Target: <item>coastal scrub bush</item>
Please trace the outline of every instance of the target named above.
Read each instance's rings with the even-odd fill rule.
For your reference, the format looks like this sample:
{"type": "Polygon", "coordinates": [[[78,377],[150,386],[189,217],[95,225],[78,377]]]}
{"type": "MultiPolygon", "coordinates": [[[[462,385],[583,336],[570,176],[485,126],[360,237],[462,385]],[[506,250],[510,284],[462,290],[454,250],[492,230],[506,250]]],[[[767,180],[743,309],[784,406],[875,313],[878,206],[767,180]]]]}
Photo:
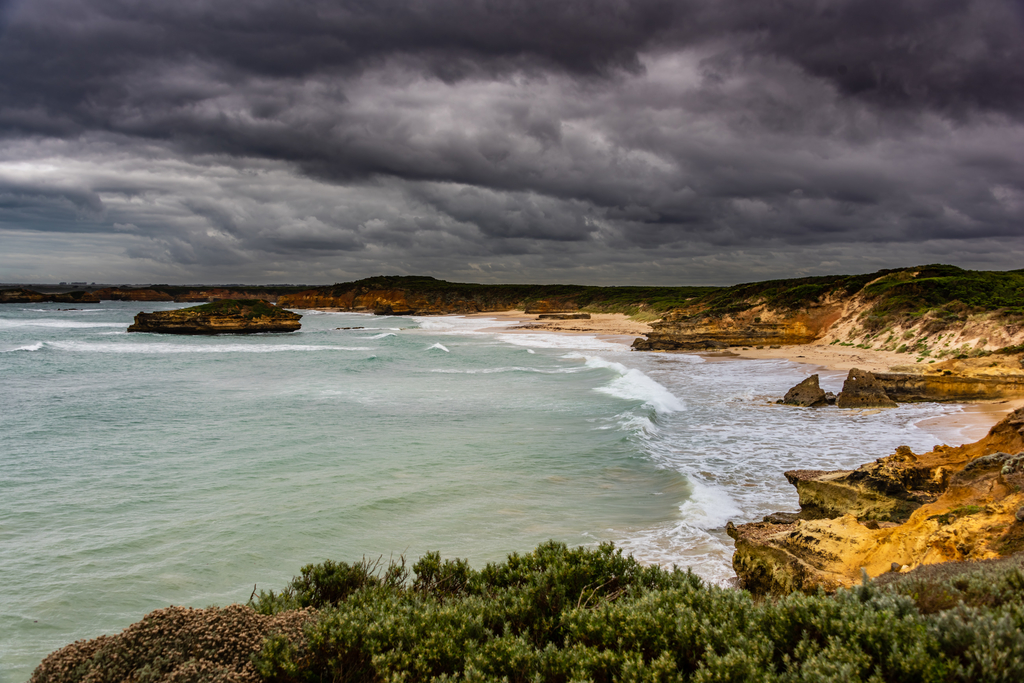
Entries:
{"type": "Polygon", "coordinates": [[[74,643],[48,656],[33,675],[31,683],[180,682],[252,683],[416,681],[657,681],[868,682],[975,682],[1024,680],[1024,554],[993,561],[925,566],[907,574],[890,574],[852,589],[756,600],[748,592],[708,585],[692,573],[644,566],[609,545],[574,549],[551,542],[475,571],[466,561],[442,559],[439,553],[427,553],[406,572],[405,561],[309,564],[280,594],[262,594],[252,604],[272,617],[239,605],[201,610],[173,608],[155,611],[117,636],[74,643]]]}
{"type": "MultiPolygon", "coordinates": [[[[403,585],[367,582],[323,609],[306,626],[302,641],[271,635],[253,661],[257,672],[269,681],[605,681],[1022,681],[1024,661],[1024,576],[1018,562],[985,567],[980,574],[963,573],[872,583],[831,595],[796,593],[773,600],[755,601],[749,593],[706,584],[692,573],[644,566],[607,544],[594,548],[574,548],[550,541],[525,554],[514,554],[477,572],[462,560],[442,560],[439,553],[429,553],[413,565],[415,579],[403,585]],[[962,597],[931,611],[921,608],[924,588],[929,594],[948,589],[962,597]]],[[[334,575],[311,570],[309,576],[334,575]]]]}

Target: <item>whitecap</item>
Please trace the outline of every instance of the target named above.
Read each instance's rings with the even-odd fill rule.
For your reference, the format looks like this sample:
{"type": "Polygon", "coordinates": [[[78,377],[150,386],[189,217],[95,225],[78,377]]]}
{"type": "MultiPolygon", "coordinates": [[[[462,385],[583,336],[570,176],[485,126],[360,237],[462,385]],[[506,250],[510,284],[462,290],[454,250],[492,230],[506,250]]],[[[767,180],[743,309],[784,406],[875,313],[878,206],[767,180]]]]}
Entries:
{"type": "Polygon", "coordinates": [[[22,351],[26,351],[30,352],[37,351],[41,350],[44,346],[44,342],[38,342],[33,344],[25,346],[21,346],[3,351],[4,353],[22,351]]]}
{"type": "Polygon", "coordinates": [[[607,341],[588,335],[551,334],[529,333],[506,333],[495,335],[499,340],[512,345],[539,348],[577,349],[588,350],[613,351],[624,352],[629,350],[629,346],[625,344],[607,341]]]}
{"type": "Polygon", "coordinates": [[[690,475],[689,477],[692,489],[689,499],[679,506],[683,521],[687,525],[702,529],[718,529],[724,527],[728,521],[741,517],[743,512],[735,500],[723,489],[711,486],[690,475]]]}
{"type": "Polygon", "coordinates": [[[469,318],[462,316],[452,316],[426,317],[412,316],[412,319],[418,323],[420,329],[442,334],[481,334],[483,330],[498,327],[509,327],[514,325],[519,321],[511,320],[499,320],[495,318],[469,318]]]}
{"type": "Polygon", "coordinates": [[[398,336],[392,332],[386,332],[379,334],[366,337],[362,339],[373,340],[380,339],[389,337],[393,337],[398,336]]]}
{"type": "Polygon", "coordinates": [[[612,370],[620,375],[608,384],[594,390],[613,396],[629,400],[640,400],[660,413],[670,413],[685,410],[685,404],[665,387],[638,369],[632,368],[598,357],[586,357],[585,366],[593,368],[603,368],[612,370]]]}
{"type": "Polygon", "coordinates": [[[450,353],[449,349],[447,348],[443,345],[439,343],[436,343],[429,347],[428,346],[428,350],[434,349],[438,349],[443,351],[447,353],[450,353]]]}

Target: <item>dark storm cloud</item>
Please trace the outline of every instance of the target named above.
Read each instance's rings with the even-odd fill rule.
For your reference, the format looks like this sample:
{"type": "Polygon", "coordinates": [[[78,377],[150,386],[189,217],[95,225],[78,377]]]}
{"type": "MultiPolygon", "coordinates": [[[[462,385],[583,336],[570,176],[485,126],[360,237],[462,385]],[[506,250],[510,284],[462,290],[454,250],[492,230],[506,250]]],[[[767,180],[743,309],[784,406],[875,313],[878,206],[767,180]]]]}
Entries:
{"type": "MultiPolygon", "coordinates": [[[[716,254],[756,263],[837,249],[819,260],[823,269],[850,270],[858,252],[910,260],[940,244],[999,244],[1007,265],[1021,254],[1015,243],[1024,213],[1024,19],[1022,5],[1012,0],[788,0],[515,2],[262,0],[234,3],[188,0],[172,3],[119,0],[0,1],[0,225],[11,229],[123,235],[128,257],[196,273],[262,262],[273,272],[295,272],[320,255],[316,273],[461,272],[500,279],[542,279],[549,268],[599,280],[645,280],[635,267],[655,262],[725,274],[716,254]]],[[[983,250],[964,248],[956,252],[984,262],[983,250]]]]}

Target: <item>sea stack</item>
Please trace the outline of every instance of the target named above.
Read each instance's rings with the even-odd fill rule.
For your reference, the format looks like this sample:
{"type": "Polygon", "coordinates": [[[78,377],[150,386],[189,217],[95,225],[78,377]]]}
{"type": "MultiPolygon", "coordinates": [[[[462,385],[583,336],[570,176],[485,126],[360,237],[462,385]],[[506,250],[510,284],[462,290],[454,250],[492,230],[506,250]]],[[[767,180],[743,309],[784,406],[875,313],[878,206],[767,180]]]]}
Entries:
{"type": "Polygon", "coordinates": [[[836,405],[840,408],[883,408],[896,407],[896,403],[886,394],[883,387],[871,372],[860,370],[853,367],[844,383],[843,389],[837,399],[836,405]]]}
{"type": "Polygon", "coordinates": [[[811,407],[827,406],[829,403],[826,394],[819,386],[819,374],[814,374],[809,377],[790,389],[779,403],[798,406],[811,407]]]}
{"type": "Polygon", "coordinates": [[[301,315],[277,307],[261,300],[223,300],[184,309],[137,314],[134,323],[128,328],[128,332],[141,332],[188,335],[275,333],[293,332],[300,329],[301,315]]]}

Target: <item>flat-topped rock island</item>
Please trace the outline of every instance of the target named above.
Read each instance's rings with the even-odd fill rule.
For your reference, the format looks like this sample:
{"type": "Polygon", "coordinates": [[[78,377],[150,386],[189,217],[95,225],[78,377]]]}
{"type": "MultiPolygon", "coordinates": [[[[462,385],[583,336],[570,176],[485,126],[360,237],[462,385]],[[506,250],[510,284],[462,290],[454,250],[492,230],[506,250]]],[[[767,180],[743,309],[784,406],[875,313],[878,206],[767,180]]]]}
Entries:
{"type": "Polygon", "coordinates": [[[135,322],[128,328],[127,332],[140,332],[189,335],[276,333],[292,332],[301,329],[300,315],[260,300],[232,300],[218,301],[198,306],[182,309],[149,313],[141,312],[135,316],[135,322]]]}

